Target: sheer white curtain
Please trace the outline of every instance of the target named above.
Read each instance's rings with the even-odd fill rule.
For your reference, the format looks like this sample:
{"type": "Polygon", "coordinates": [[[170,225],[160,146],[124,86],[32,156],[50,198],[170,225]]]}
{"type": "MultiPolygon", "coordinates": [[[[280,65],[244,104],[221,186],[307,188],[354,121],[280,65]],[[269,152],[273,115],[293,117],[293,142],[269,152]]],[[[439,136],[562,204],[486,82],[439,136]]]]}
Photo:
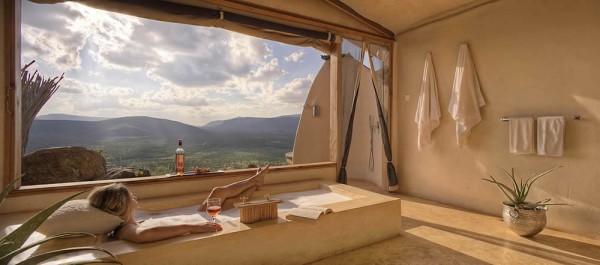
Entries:
{"type": "Polygon", "coordinates": [[[382,137],[384,151],[387,159],[387,167],[388,189],[391,192],[398,190],[398,181],[395,167],[392,161],[392,155],[389,131],[389,97],[390,93],[389,89],[390,55],[388,48],[371,44],[366,46],[369,54],[369,62],[374,90],[376,96],[378,113],[381,126],[381,139],[382,137]]]}
{"type": "Polygon", "coordinates": [[[361,61],[362,47],[362,43],[351,42],[346,39],[342,39],[342,69],[341,73],[343,106],[342,105],[343,121],[343,127],[342,139],[345,139],[348,130],[347,126],[350,120],[350,115],[352,108],[353,99],[358,83],[362,65],[361,61]]]}
{"type": "Polygon", "coordinates": [[[383,110],[386,115],[384,117],[387,124],[389,124],[390,102],[390,97],[391,93],[390,88],[390,52],[387,47],[374,44],[369,44],[369,57],[372,61],[372,65],[371,68],[374,81],[375,87],[379,96],[379,100],[383,110]]]}
{"type": "Polygon", "coordinates": [[[398,182],[395,168],[392,162],[392,154],[388,126],[389,122],[390,68],[390,53],[388,47],[371,44],[357,42],[344,39],[342,43],[342,52],[345,56],[342,61],[342,70],[343,124],[343,152],[341,161],[340,170],[337,181],[341,183],[347,183],[347,174],[346,169],[352,137],[354,118],[360,87],[360,72],[364,62],[370,68],[371,78],[376,99],[376,104],[381,127],[381,137],[387,161],[387,168],[388,190],[391,192],[398,190],[398,182]],[[368,60],[365,61],[364,55],[367,54],[368,60]]]}
{"type": "Polygon", "coordinates": [[[360,71],[363,66],[362,62],[364,58],[364,51],[363,46],[357,46],[363,43],[342,39],[342,63],[341,65],[342,93],[343,106],[341,106],[342,112],[342,126],[343,130],[342,137],[342,149],[343,151],[341,160],[340,171],[337,180],[340,183],[347,183],[346,165],[348,160],[350,148],[354,118],[354,114],[359,90],[360,78],[360,71]]]}

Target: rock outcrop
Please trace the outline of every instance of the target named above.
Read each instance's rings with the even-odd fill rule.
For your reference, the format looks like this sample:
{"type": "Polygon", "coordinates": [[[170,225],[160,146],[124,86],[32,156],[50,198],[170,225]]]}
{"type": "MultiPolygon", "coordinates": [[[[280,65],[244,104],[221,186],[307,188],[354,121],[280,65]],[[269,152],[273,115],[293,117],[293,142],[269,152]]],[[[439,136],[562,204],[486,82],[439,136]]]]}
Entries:
{"type": "Polygon", "coordinates": [[[115,179],[132,178],[149,176],[151,175],[149,171],[149,170],[144,169],[140,169],[128,167],[126,168],[113,168],[109,169],[104,177],[104,179],[115,179]]]}
{"type": "Polygon", "coordinates": [[[22,181],[22,185],[50,184],[54,183],[75,182],[102,179],[106,173],[106,161],[102,155],[92,150],[82,147],[59,147],[55,148],[49,148],[43,149],[30,153],[23,157],[22,170],[24,174],[22,181]]]}

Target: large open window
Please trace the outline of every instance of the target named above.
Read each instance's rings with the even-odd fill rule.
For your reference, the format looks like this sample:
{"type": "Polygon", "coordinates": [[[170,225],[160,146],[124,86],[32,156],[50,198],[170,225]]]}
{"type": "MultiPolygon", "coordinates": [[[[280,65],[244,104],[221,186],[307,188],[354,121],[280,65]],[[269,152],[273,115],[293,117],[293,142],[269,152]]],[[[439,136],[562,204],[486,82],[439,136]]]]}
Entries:
{"type": "MultiPolygon", "coordinates": [[[[71,136],[61,136],[102,153],[109,166],[131,166],[142,169],[148,161],[152,176],[172,171],[174,150],[178,139],[183,138],[188,157],[187,171],[197,166],[215,170],[246,167],[253,164],[308,163],[323,161],[340,162],[342,148],[343,107],[341,74],[342,68],[341,40],[346,37],[366,42],[383,44],[387,50],[391,49],[393,34],[384,34],[363,18],[343,11],[333,2],[329,2],[331,10],[314,17],[265,6],[223,1],[218,7],[209,1],[183,3],[158,0],[141,3],[135,0],[111,1],[77,1],[36,0],[31,2],[44,3],[28,22],[26,10],[21,21],[21,4],[38,6],[27,1],[18,1],[3,6],[4,33],[4,75],[0,80],[4,85],[4,112],[0,116],[5,129],[0,141],[5,145],[0,169],[5,173],[4,185],[23,172],[21,157],[39,146],[59,146],[58,141],[50,145],[49,137],[42,140],[20,139],[24,132],[20,103],[22,89],[18,78],[19,68],[35,59],[35,63],[26,69],[31,73],[36,70],[45,77],[53,78],[65,74],[61,87],[40,112],[30,132],[34,134],[49,131],[39,129],[52,122],[55,127],[66,128],[71,136]],[[236,164],[211,163],[221,158],[210,151],[223,150],[237,142],[249,144],[266,138],[266,146],[251,146],[250,151],[270,152],[279,159],[277,163],[239,150],[233,155],[247,159],[236,164]],[[293,136],[265,135],[264,119],[295,116],[299,114],[310,119],[300,119],[298,134],[292,147],[284,141],[293,136]],[[216,141],[229,133],[216,129],[238,116],[257,118],[243,126],[244,130],[255,130],[253,135],[234,134],[229,140],[216,141]],[[116,151],[144,154],[136,159],[125,159],[107,154],[116,151]],[[220,114],[241,111],[241,115],[219,117],[211,114],[218,106],[220,114]],[[56,110],[59,105],[70,106],[70,116],[54,115],[63,113],[56,110]],[[115,117],[132,117],[138,122],[120,118],[120,124],[110,124],[115,117]],[[183,134],[172,133],[178,126],[190,129],[183,134]],[[46,30],[53,25],[62,25],[58,32],[51,33],[46,30]],[[309,82],[323,84],[307,92],[309,82]],[[203,135],[214,137],[204,141],[193,141],[203,135]],[[91,141],[99,135],[108,141],[91,141]],[[71,3],[81,2],[98,10],[71,3]],[[120,16],[109,12],[126,13],[133,16],[120,16]],[[175,25],[183,28],[167,29],[165,25],[175,25]],[[216,40],[209,48],[205,39],[216,40]],[[96,67],[84,70],[84,66],[94,63],[96,67]],[[254,104],[243,104],[242,100],[253,100],[254,104]],[[161,147],[167,152],[156,154],[161,147]],[[210,125],[213,131],[200,127],[210,125]],[[160,127],[161,133],[150,133],[160,127]],[[210,27],[217,27],[231,31],[217,30],[210,27]],[[127,56],[123,51],[135,51],[127,56]],[[92,82],[80,82],[86,77],[92,82]],[[143,24],[153,25],[144,30],[143,24]],[[168,124],[159,127],[155,122],[168,124]],[[209,63],[206,58],[218,60],[209,63]],[[82,18],[92,18],[88,23],[82,18]],[[307,66],[317,66],[309,71],[307,66]],[[33,57],[42,54],[43,59],[33,57]]],[[[38,188],[79,189],[90,185],[47,185],[38,188]]],[[[163,177],[149,177],[139,183],[162,181],[163,177]]],[[[237,175],[239,170],[221,175],[237,175]]],[[[134,176],[147,173],[134,170],[134,176]]],[[[306,3],[328,9],[318,3],[306,3]]],[[[38,187],[24,188],[25,193],[38,187]]],[[[179,178],[185,182],[191,178],[179,178]]]]}
{"type": "MultiPolygon", "coordinates": [[[[305,102],[316,75],[324,64],[323,53],[311,47],[301,47],[253,37],[222,29],[156,21],[99,10],[75,3],[44,5],[23,1],[21,32],[21,65],[36,61],[26,69],[32,74],[35,70],[46,77],[64,76],[57,90],[44,105],[33,122],[24,149],[23,171],[34,175],[41,162],[47,165],[54,163],[43,159],[66,160],[69,167],[82,171],[87,168],[72,161],[91,160],[81,155],[73,155],[68,146],[81,146],[99,153],[104,159],[107,170],[132,167],[135,175],[162,175],[175,172],[173,160],[178,138],[183,140],[183,147],[186,152],[186,171],[193,171],[194,167],[209,168],[213,171],[264,165],[287,165],[286,154],[292,151],[301,112],[308,107],[305,102]],[[35,157],[33,152],[54,147],[50,156],[35,157]]],[[[40,184],[78,181],[71,178],[61,180],[51,179],[24,180],[24,184],[40,184]]],[[[111,178],[108,174],[91,178],[84,172],[79,180],[91,180],[111,178]]],[[[329,81],[321,89],[328,91],[329,81]]]]}

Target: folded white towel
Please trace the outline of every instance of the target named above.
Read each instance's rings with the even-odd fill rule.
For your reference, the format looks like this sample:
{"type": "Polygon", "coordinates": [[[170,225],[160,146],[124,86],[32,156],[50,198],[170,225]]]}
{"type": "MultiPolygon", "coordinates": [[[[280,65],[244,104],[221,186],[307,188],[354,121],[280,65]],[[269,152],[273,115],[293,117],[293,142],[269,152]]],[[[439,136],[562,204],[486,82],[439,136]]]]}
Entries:
{"type": "Polygon", "coordinates": [[[448,109],[449,113],[456,122],[456,126],[457,144],[461,147],[466,144],[469,135],[472,129],[482,120],[479,108],[485,105],[485,101],[482,95],[476,72],[470,54],[467,44],[461,44],[458,57],[450,103],[448,109]]]}
{"type": "Polygon", "coordinates": [[[438,98],[437,86],[434,68],[432,62],[431,53],[428,53],[426,57],[419,99],[415,116],[415,122],[417,123],[418,131],[417,142],[418,150],[421,150],[424,145],[431,143],[431,134],[433,130],[439,126],[439,120],[441,116],[438,98]]]}
{"type": "Polygon", "coordinates": [[[524,117],[522,118],[510,118],[509,123],[509,152],[513,154],[530,154],[534,153],[534,119],[531,117],[524,117]]]}
{"type": "Polygon", "coordinates": [[[555,156],[562,156],[564,147],[564,139],[565,121],[564,117],[560,116],[561,117],[537,117],[537,149],[538,155],[555,156]]]}

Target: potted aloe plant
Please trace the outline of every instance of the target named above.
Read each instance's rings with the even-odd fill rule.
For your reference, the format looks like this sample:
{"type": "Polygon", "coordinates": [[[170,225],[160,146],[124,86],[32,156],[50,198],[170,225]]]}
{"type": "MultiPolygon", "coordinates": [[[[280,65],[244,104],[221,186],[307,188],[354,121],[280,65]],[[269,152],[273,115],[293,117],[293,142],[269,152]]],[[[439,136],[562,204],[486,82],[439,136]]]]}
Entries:
{"type": "Polygon", "coordinates": [[[483,178],[482,180],[495,184],[506,197],[509,200],[503,202],[503,220],[512,231],[522,236],[532,236],[537,234],[545,228],[546,224],[546,213],[548,205],[564,205],[564,203],[550,203],[550,198],[535,202],[531,202],[526,200],[533,185],[538,179],[563,166],[558,166],[537,174],[533,174],[523,182],[523,178],[518,181],[513,167],[510,172],[502,169],[511,182],[510,186],[497,181],[494,177],[490,175],[490,179],[483,178]]]}

